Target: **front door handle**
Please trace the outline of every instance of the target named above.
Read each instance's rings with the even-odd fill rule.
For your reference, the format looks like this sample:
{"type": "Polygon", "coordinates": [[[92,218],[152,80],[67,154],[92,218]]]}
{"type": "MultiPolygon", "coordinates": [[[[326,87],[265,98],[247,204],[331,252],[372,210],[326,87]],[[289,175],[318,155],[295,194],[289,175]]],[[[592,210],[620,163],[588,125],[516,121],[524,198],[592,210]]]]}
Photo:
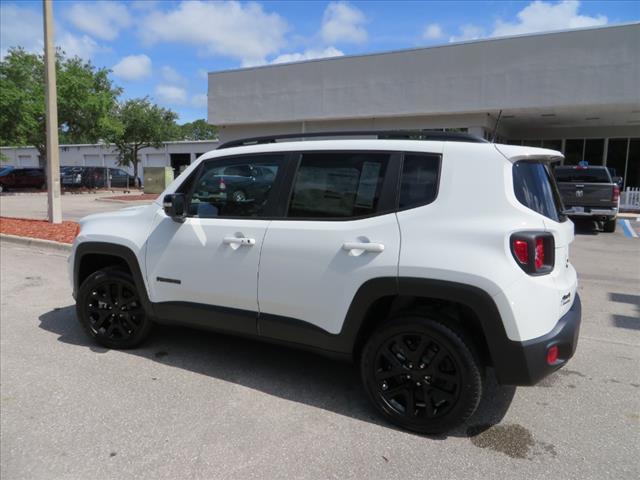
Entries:
{"type": "Polygon", "coordinates": [[[235,246],[243,246],[241,245],[251,246],[255,245],[256,241],[252,238],[242,237],[226,236],[223,240],[224,244],[235,246]]]}
{"type": "Polygon", "coordinates": [[[358,253],[366,252],[370,252],[379,253],[384,251],[384,245],[380,243],[362,242],[347,242],[343,244],[343,249],[349,251],[354,254],[358,253]]]}

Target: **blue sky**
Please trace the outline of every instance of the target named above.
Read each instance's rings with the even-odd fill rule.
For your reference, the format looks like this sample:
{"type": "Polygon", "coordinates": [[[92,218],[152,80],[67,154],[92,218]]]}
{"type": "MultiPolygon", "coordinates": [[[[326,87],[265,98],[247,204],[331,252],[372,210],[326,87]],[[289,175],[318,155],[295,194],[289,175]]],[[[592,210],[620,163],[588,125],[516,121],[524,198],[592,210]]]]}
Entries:
{"type": "MultiPolygon", "coordinates": [[[[337,1],[210,2],[198,1],[54,1],[56,41],[68,54],[81,56],[99,66],[111,69],[114,82],[124,88],[124,99],[149,95],[154,101],[179,113],[180,123],[206,117],[207,72],[283,62],[411,48],[482,38],[640,21],[640,1],[433,1],[429,2],[337,1]]],[[[4,56],[9,47],[19,45],[31,51],[42,51],[42,5],[40,1],[2,1],[0,5],[0,55],[4,56]]]]}

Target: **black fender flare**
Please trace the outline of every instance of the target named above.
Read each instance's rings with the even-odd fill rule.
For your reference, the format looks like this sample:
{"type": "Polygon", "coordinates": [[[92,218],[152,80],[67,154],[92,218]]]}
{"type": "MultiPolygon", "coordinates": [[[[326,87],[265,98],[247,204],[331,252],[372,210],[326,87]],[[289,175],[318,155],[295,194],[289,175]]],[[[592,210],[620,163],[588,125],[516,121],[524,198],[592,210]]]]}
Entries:
{"type": "Polygon", "coordinates": [[[362,285],[354,297],[345,319],[343,327],[338,337],[342,337],[336,346],[343,351],[353,352],[368,309],[374,302],[386,296],[407,296],[438,299],[459,303],[469,308],[477,317],[486,341],[490,357],[500,384],[518,383],[527,364],[521,342],[513,341],[508,338],[500,313],[492,297],[483,289],[466,284],[443,280],[407,277],[371,279],[362,285]]]}
{"type": "Polygon", "coordinates": [[[104,242],[96,242],[90,241],[80,243],[76,248],[74,259],[73,272],[73,296],[76,297],[79,288],[80,270],[83,258],[88,255],[106,255],[120,258],[124,261],[130,270],[144,308],[148,315],[154,316],[153,305],[149,298],[144,279],[137,257],[130,248],[122,245],[104,242]]]}

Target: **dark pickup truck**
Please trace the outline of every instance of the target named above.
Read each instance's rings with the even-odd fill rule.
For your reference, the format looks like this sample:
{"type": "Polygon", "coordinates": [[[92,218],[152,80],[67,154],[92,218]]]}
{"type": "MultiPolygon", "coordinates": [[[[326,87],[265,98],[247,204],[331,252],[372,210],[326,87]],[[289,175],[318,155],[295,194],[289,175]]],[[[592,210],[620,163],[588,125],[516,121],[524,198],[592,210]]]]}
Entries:
{"type": "Polygon", "coordinates": [[[614,182],[608,169],[603,166],[557,166],[554,174],[565,208],[565,212],[569,217],[582,218],[589,218],[600,223],[604,232],[614,232],[616,228],[616,218],[618,213],[620,190],[619,185],[614,182]]]}

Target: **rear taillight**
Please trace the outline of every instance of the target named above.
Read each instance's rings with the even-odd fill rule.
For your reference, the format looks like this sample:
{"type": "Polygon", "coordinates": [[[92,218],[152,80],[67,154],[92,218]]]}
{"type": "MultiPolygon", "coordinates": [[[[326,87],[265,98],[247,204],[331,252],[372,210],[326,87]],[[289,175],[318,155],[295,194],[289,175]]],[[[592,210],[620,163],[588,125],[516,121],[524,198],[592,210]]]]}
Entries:
{"type": "Polygon", "coordinates": [[[555,247],[554,238],[552,234],[545,232],[520,232],[512,235],[510,241],[510,246],[513,256],[520,267],[527,273],[531,275],[541,275],[549,273],[553,270],[555,255],[555,247]]]}
{"type": "Polygon", "coordinates": [[[226,182],[225,184],[224,178],[220,178],[219,185],[219,189],[221,190],[225,190],[226,188],[226,182]]]}
{"type": "Polygon", "coordinates": [[[620,195],[620,189],[618,185],[614,185],[613,187],[612,198],[612,202],[618,202],[620,195]]]}

